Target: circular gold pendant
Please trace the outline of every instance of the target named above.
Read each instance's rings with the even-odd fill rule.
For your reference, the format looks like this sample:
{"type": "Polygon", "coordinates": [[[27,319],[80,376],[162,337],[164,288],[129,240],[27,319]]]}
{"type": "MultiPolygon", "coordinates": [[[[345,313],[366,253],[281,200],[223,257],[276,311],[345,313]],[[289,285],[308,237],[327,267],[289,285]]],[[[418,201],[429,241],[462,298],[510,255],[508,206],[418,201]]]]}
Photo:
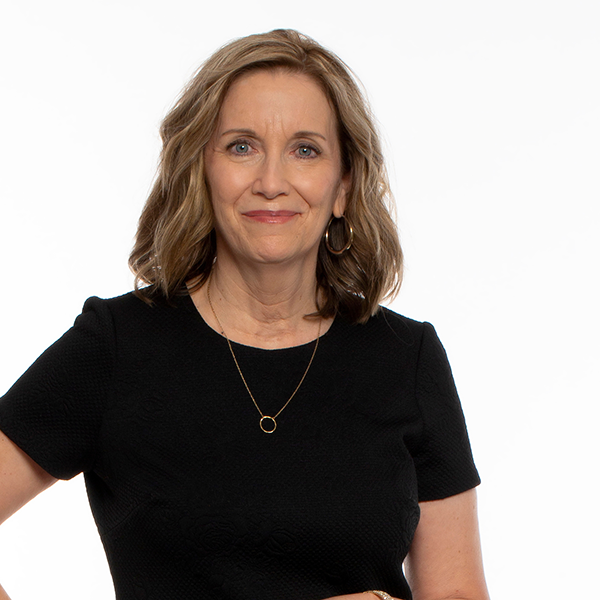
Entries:
{"type": "Polygon", "coordinates": [[[260,420],[260,427],[262,431],[269,434],[274,432],[277,428],[277,424],[275,418],[270,416],[264,415],[260,420]]]}

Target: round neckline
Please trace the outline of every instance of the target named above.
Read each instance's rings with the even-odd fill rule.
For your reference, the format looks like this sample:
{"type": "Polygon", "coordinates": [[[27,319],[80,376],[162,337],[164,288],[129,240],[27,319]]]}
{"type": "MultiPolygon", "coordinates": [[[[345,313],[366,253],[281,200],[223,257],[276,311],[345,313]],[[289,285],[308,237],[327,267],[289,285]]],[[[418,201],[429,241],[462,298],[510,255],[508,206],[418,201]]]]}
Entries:
{"type": "MultiPolygon", "coordinates": [[[[227,343],[227,338],[209,325],[197,308],[188,290],[185,289],[182,297],[187,310],[195,314],[195,320],[212,335],[227,343]]],[[[242,349],[265,352],[269,353],[291,351],[302,349],[313,346],[317,338],[315,338],[306,343],[294,346],[288,346],[281,348],[265,348],[244,344],[231,340],[230,343],[235,347],[242,349]]],[[[336,315],[328,330],[323,333],[319,336],[320,343],[322,343],[324,338],[331,332],[338,322],[338,319],[336,315]]]]}

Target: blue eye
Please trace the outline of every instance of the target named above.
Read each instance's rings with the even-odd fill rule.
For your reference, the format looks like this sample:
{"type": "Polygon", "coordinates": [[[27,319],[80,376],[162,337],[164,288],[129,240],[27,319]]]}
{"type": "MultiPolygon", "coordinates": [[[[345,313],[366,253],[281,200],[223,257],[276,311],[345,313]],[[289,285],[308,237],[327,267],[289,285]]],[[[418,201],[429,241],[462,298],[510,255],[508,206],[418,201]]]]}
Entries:
{"type": "Polygon", "coordinates": [[[299,157],[302,158],[315,158],[321,152],[314,147],[304,144],[299,146],[298,146],[296,150],[299,157]]]}
{"type": "Polygon", "coordinates": [[[251,147],[249,142],[243,139],[239,139],[233,141],[227,145],[227,151],[234,155],[239,156],[245,155],[250,153],[251,147]]]}

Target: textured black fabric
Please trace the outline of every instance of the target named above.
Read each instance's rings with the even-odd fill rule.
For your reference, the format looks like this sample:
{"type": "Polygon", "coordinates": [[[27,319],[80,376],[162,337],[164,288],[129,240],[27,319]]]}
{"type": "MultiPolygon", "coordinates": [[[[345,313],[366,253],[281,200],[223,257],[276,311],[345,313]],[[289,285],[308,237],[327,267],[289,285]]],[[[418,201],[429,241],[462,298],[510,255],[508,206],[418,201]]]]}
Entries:
{"type": "MultiPolygon", "coordinates": [[[[259,416],[240,379],[224,339],[205,324],[187,294],[171,305],[162,301],[151,307],[130,294],[110,300],[88,299],[73,328],[45,352],[0,401],[0,429],[52,475],[66,479],[84,471],[92,511],[108,556],[118,600],[223,599],[308,600],[378,588],[402,599],[411,596],[401,568],[419,518],[418,502],[454,495],[478,484],[463,418],[445,353],[431,324],[415,322],[385,309],[365,325],[351,325],[338,318],[322,338],[314,362],[299,392],[278,419],[278,430],[269,436],[259,429],[259,416]]],[[[302,377],[313,348],[312,344],[278,350],[264,350],[236,344],[234,349],[249,385],[265,414],[276,414],[302,377]]]]}

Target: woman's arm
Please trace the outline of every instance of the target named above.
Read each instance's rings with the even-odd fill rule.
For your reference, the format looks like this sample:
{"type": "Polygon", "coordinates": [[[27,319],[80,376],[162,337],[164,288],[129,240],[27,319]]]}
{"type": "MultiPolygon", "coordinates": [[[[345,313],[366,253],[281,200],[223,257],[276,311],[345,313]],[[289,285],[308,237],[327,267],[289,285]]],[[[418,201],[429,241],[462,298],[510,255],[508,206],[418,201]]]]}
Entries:
{"type": "MultiPolygon", "coordinates": [[[[441,500],[420,503],[421,517],[405,565],[414,600],[489,600],[483,569],[477,516],[476,491],[472,490],[441,500]]],[[[325,600],[377,600],[376,596],[364,593],[339,596],[325,600]]]]}
{"type": "Polygon", "coordinates": [[[445,499],[420,503],[421,516],[406,563],[408,580],[413,592],[414,600],[489,600],[483,569],[477,515],[476,491],[474,489],[445,499]]]}
{"type": "MultiPolygon", "coordinates": [[[[406,561],[407,577],[413,593],[413,600],[489,600],[483,569],[478,526],[476,500],[476,490],[472,490],[441,500],[420,503],[421,517],[406,561]]],[[[326,600],[377,600],[373,594],[353,594],[332,598],[326,600]]]]}
{"type": "MultiPolygon", "coordinates": [[[[0,431],[0,524],[4,521],[35,496],[52,485],[57,480],[45,471],[0,431]]],[[[0,584],[0,600],[9,600],[8,596],[0,584]]]]}
{"type": "Polygon", "coordinates": [[[38,494],[52,485],[57,480],[39,466],[24,452],[0,431],[0,524],[38,494]]]}

